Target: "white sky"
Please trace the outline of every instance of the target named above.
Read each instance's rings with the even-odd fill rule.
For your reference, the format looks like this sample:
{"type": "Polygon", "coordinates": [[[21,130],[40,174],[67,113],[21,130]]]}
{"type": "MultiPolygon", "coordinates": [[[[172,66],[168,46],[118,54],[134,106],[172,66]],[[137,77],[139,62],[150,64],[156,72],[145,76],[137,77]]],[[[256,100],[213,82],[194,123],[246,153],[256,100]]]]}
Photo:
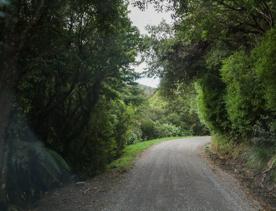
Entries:
{"type": "MultiPolygon", "coordinates": [[[[164,12],[160,13],[156,12],[152,5],[149,5],[145,11],[143,11],[138,8],[134,7],[130,4],[129,7],[130,12],[129,15],[130,18],[133,23],[139,30],[142,34],[147,34],[147,32],[144,28],[148,25],[159,25],[159,24],[163,19],[167,22],[171,23],[172,21],[170,14],[164,12]]],[[[158,87],[160,80],[157,78],[142,78],[137,81],[137,82],[141,84],[153,87],[158,87]]],[[[142,64],[135,68],[137,72],[142,72],[146,65],[147,64],[143,63],[142,64]]]]}

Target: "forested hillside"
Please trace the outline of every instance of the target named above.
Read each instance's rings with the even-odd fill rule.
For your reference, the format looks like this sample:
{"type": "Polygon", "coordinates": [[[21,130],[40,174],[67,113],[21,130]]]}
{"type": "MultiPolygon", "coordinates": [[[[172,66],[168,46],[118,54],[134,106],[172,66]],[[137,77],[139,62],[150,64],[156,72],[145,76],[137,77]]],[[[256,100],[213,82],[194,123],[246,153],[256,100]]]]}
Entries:
{"type": "Polygon", "coordinates": [[[121,156],[126,145],[161,137],[176,136],[213,135],[212,151],[228,159],[240,160],[242,165],[261,177],[261,185],[268,187],[271,193],[275,195],[276,169],[276,32],[275,24],[276,8],[275,0],[164,0],[160,1],[150,0],[132,1],[120,0],[0,0],[0,210],[18,209],[38,199],[47,191],[78,179],[91,177],[103,172],[108,164],[121,156]],[[169,25],[164,22],[157,26],[148,27],[149,36],[142,36],[128,18],[128,3],[132,3],[142,10],[150,3],[159,11],[173,11],[174,25],[169,25]],[[162,78],[159,89],[143,87],[135,82],[140,77],[135,70],[136,59],[139,53],[148,64],[148,75],[162,78]]]}

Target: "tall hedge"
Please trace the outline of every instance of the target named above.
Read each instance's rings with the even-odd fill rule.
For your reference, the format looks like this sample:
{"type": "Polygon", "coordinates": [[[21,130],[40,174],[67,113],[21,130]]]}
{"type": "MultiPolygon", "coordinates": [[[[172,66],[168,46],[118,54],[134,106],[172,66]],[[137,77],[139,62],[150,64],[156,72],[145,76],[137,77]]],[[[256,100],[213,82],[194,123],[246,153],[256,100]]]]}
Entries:
{"type": "Polygon", "coordinates": [[[252,50],[242,50],[236,51],[222,62],[220,70],[220,74],[211,74],[207,71],[202,78],[198,80],[197,85],[199,114],[202,120],[213,133],[217,133],[229,136],[233,140],[250,140],[257,144],[275,143],[276,137],[276,58],[276,30],[272,29],[255,46],[252,50]]]}
{"type": "Polygon", "coordinates": [[[221,70],[222,79],[226,85],[226,93],[224,98],[228,117],[231,122],[231,128],[234,132],[232,134],[238,137],[241,136],[245,138],[253,135],[253,127],[261,117],[264,113],[264,101],[262,95],[263,90],[260,81],[252,67],[252,60],[248,54],[243,51],[241,51],[234,54],[225,60],[221,70]]]}
{"type": "Polygon", "coordinates": [[[276,28],[274,28],[266,34],[266,35],[260,43],[258,47],[253,50],[252,55],[254,62],[254,69],[261,81],[261,83],[264,88],[263,97],[264,95],[265,101],[264,105],[267,113],[266,118],[266,122],[268,122],[267,129],[269,134],[269,138],[276,144],[276,28]]]}

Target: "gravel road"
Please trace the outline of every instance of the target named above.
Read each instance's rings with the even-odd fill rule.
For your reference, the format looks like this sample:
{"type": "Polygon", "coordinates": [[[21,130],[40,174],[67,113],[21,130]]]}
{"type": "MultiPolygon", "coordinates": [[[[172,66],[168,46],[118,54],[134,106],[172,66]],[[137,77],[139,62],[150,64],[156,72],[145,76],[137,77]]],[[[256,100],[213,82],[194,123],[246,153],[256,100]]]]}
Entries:
{"type": "Polygon", "coordinates": [[[134,169],[132,170],[122,183],[121,189],[113,193],[113,203],[105,210],[128,211],[189,211],[210,210],[226,211],[230,210],[235,211],[259,210],[257,203],[250,199],[242,192],[241,188],[232,177],[222,172],[214,174],[205,160],[199,154],[198,148],[210,142],[210,137],[197,137],[183,140],[179,140],[167,142],[157,145],[145,152],[137,162],[134,169]]]}
{"type": "Polygon", "coordinates": [[[133,169],[127,173],[122,175],[118,174],[113,175],[109,173],[100,176],[86,182],[82,185],[73,184],[49,194],[36,205],[35,211],[206,211],[238,211],[261,210],[260,206],[248,194],[244,193],[243,189],[233,177],[208,163],[200,154],[203,146],[210,142],[210,137],[194,137],[181,140],[169,141],[156,145],[143,153],[137,161],[133,169]]]}

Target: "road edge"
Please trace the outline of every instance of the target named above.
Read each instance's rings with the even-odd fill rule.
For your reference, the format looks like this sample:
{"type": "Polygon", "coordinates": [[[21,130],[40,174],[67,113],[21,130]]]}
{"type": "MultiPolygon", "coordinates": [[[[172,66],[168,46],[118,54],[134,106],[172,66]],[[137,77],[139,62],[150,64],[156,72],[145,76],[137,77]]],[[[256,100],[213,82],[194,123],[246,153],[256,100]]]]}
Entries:
{"type": "Polygon", "coordinates": [[[268,201],[264,200],[264,196],[261,196],[255,193],[250,186],[250,180],[246,181],[243,174],[240,173],[236,171],[235,170],[234,166],[230,165],[220,158],[220,157],[210,150],[210,143],[209,143],[199,148],[199,155],[206,161],[213,173],[219,176],[222,174],[226,174],[231,176],[237,183],[240,188],[248,199],[250,201],[256,206],[255,203],[258,203],[260,207],[261,205],[261,210],[266,211],[275,211],[276,209],[272,207],[270,203],[268,201]]]}

